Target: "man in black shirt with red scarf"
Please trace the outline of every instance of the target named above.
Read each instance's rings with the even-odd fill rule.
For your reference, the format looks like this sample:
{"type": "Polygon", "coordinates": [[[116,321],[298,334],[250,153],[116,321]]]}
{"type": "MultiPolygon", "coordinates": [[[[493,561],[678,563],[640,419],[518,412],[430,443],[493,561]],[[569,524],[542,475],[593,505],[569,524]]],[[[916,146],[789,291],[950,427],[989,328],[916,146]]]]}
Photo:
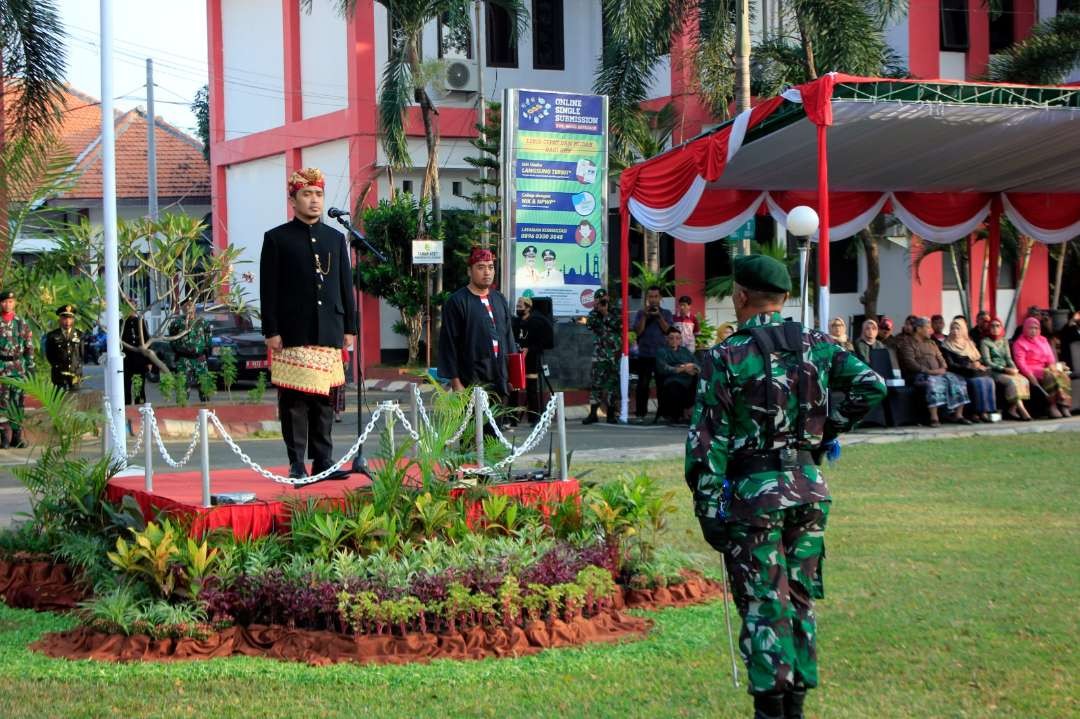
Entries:
{"type": "Polygon", "coordinates": [[[455,292],[443,306],[438,352],[438,370],[441,377],[450,379],[452,390],[459,391],[477,383],[503,400],[509,395],[507,354],[517,351],[511,327],[509,306],[506,299],[499,291],[492,288],[495,273],[494,254],[488,249],[474,247],[469,258],[469,284],[455,292]]]}

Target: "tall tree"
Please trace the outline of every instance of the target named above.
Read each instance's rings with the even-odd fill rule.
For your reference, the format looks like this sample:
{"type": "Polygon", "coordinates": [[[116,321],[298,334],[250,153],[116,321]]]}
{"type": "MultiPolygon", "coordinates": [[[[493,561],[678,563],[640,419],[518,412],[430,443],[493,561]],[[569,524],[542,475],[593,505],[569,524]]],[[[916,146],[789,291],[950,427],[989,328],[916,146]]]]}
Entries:
{"type": "Polygon", "coordinates": [[[210,121],[209,92],[208,85],[204,85],[197,92],[190,106],[191,111],[195,116],[197,125],[196,126],[197,135],[203,144],[203,154],[205,159],[209,162],[210,158],[210,121]]]}
{"type": "Polygon", "coordinates": [[[13,240],[8,222],[9,189],[8,176],[20,173],[17,155],[23,158],[33,156],[24,147],[13,154],[9,149],[20,144],[41,142],[43,149],[49,142],[49,134],[60,125],[66,63],[65,33],[53,0],[4,0],[0,5],[0,281],[7,266],[13,240]]]}

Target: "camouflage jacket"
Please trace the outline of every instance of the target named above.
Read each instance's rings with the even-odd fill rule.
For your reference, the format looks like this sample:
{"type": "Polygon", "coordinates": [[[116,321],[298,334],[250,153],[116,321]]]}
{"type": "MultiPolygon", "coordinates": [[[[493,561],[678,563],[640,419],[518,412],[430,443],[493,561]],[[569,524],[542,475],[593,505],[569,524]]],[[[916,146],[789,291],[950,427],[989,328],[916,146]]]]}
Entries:
{"type": "Polygon", "coordinates": [[[34,372],[34,346],[31,328],[25,320],[15,315],[9,323],[0,319],[0,375],[11,377],[26,377],[34,372]]]}
{"type": "Polygon", "coordinates": [[[591,310],[586,321],[587,326],[596,335],[593,353],[593,359],[616,359],[621,353],[622,340],[621,333],[621,310],[617,303],[611,305],[606,316],[602,315],[597,309],[591,310]]]}
{"type": "Polygon", "coordinates": [[[803,358],[792,352],[777,352],[772,355],[773,400],[778,404],[771,447],[766,446],[767,407],[764,359],[747,330],[756,327],[779,326],[783,322],[779,313],[765,313],[739,324],[739,332],[706,353],[700,377],[696,404],[687,441],[685,475],[693,494],[697,516],[739,520],[775,510],[830,499],[824,476],[814,464],[803,464],[794,471],[757,472],[744,477],[729,473],[731,458],[792,445],[801,450],[815,450],[826,435],[831,437],[849,429],[886,396],[883,380],[857,357],[833,343],[826,335],[814,330],[802,332],[803,358]],[[797,377],[804,382],[801,395],[804,429],[801,441],[795,435],[800,399],[795,390],[797,377]],[[829,408],[829,391],[842,393],[843,399],[829,408]]]}
{"type": "MultiPolygon", "coordinates": [[[[171,347],[179,358],[192,358],[209,355],[211,343],[211,333],[209,324],[204,319],[196,318],[191,324],[190,330],[180,338],[171,341],[171,347]]],[[[181,317],[172,321],[168,329],[168,335],[178,335],[188,327],[187,321],[181,317]]]]}

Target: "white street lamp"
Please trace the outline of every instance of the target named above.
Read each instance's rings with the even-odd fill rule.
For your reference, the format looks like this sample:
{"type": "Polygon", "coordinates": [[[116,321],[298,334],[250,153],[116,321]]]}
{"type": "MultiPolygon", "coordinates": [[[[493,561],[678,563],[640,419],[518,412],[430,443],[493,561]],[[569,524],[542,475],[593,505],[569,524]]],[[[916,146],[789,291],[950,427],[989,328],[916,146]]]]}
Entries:
{"type": "Polygon", "coordinates": [[[817,232],[819,227],[819,216],[813,208],[806,206],[797,206],[790,211],[787,216],[787,230],[798,238],[798,242],[800,262],[800,282],[801,322],[804,328],[811,327],[810,306],[807,300],[808,288],[808,264],[809,238],[817,232]]]}

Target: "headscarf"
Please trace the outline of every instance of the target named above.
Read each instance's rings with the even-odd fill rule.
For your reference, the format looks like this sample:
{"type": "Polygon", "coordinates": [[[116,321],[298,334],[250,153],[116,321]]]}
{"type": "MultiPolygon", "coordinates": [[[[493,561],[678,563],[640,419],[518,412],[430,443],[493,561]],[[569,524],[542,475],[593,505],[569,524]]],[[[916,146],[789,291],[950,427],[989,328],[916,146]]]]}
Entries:
{"type": "Polygon", "coordinates": [[[479,247],[473,247],[468,259],[468,266],[471,267],[477,263],[482,262],[495,262],[495,255],[490,249],[479,247]]]}
{"type": "Polygon", "coordinates": [[[829,333],[839,344],[846,344],[848,341],[848,336],[846,323],[842,317],[837,316],[832,319],[829,324],[829,333]],[[832,335],[832,325],[839,322],[843,328],[841,334],[837,335],[832,335]]]}
{"type": "Polygon", "coordinates": [[[999,317],[995,316],[990,319],[988,326],[990,333],[990,338],[995,341],[1003,339],[1005,332],[1004,323],[999,317]],[[993,324],[997,322],[1000,328],[998,332],[993,332],[993,324]]]}
{"type": "Polygon", "coordinates": [[[717,342],[723,341],[725,338],[723,334],[725,330],[730,329],[734,331],[734,323],[729,322],[725,322],[718,326],[716,334],[717,342]]]}
{"type": "Polygon", "coordinates": [[[300,190],[310,186],[317,187],[321,189],[325,189],[325,178],[322,172],[317,168],[309,167],[293,172],[288,179],[288,189],[290,196],[294,195],[300,190]]]}
{"type": "Polygon", "coordinates": [[[965,357],[970,360],[975,361],[979,361],[981,356],[978,349],[971,340],[968,333],[966,321],[960,318],[956,318],[950,324],[950,331],[948,335],[942,343],[944,347],[955,354],[965,357]]]}
{"type": "MultiPolygon", "coordinates": [[[[1039,317],[1027,317],[1023,324],[1024,330],[1013,344],[1014,359],[1018,351],[1026,355],[1027,359],[1023,364],[1030,365],[1034,362],[1038,362],[1043,366],[1048,366],[1056,363],[1056,356],[1046,337],[1041,335],[1041,322],[1039,317]],[[1036,327],[1037,332],[1032,338],[1027,335],[1026,330],[1032,326],[1036,327]]],[[[1018,361],[1018,366],[1022,364],[1018,361]]]]}

